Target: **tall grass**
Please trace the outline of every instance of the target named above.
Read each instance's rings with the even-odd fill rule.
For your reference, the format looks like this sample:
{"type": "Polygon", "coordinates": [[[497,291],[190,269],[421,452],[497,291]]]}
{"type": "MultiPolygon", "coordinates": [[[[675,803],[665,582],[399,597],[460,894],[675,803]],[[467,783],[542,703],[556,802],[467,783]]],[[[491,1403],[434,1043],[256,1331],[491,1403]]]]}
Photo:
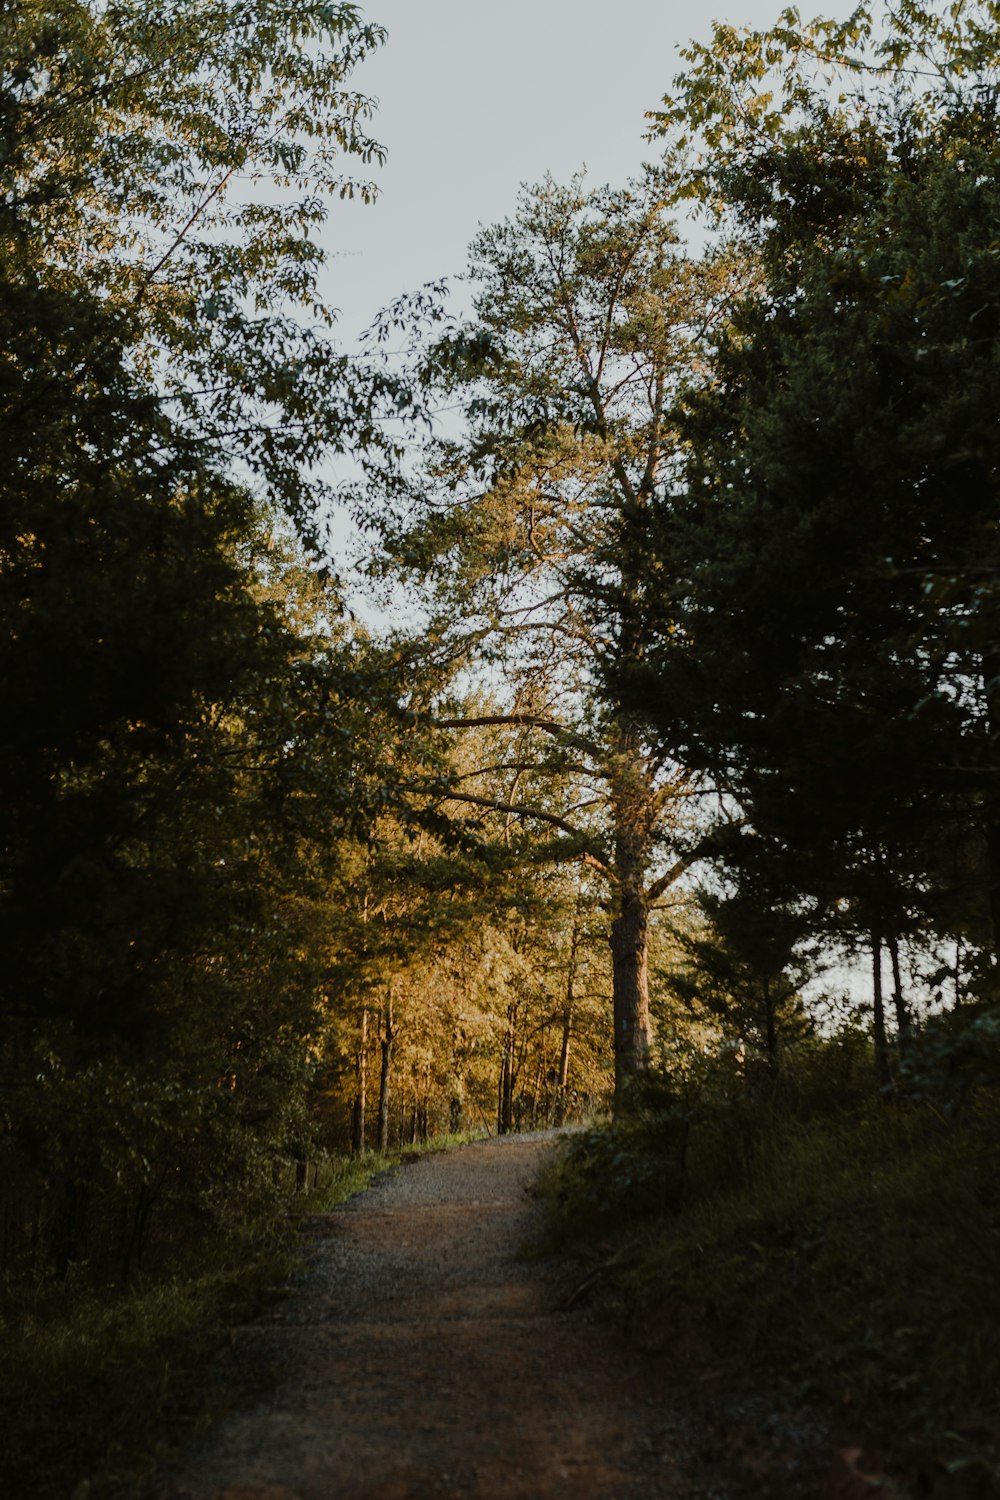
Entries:
{"type": "Polygon", "coordinates": [[[902,1425],[942,1437],[955,1463],[974,1462],[959,1438],[972,1424],[995,1464],[1000,1415],[1000,1091],[988,1077],[964,1081],[960,1096],[915,1087],[888,1100],[876,1091],[864,1040],[851,1034],[790,1053],[781,1080],[748,1080],[731,1059],[702,1064],[673,1080],[651,1080],[625,1119],[571,1140],[542,1183],[550,1235],[557,1242],[611,1239],[625,1292],[667,1323],[693,1319],[724,1347],[745,1351],[747,1369],[765,1365],[792,1395],[835,1403],[839,1410],[895,1412],[902,1425]]]}
{"type": "Polygon", "coordinates": [[[234,1226],[230,1237],[191,1246],[186,1262],[164,1278],[138,1277],[120,1291],[98,1293],[71,1280],[37,1289],[32,1299],[8,1300],[6,1321],[0,1321],[0,1399],[5,1415],[5,1440],[0,1451],[0,1494],[7,1500],[91,1500],[139,1494],[154,1466],[178,1441],[217,1419],[235,1397],[203,1374],[215,1353],[226,1344],[231,1329],[292,1289],[303,1259],[298,1220],[328,1211],[365,1189],[374,1177],[410,1157],[478,1138],[469,1134],[436,1138],[391,1156],[326,1157],[315,1162],[314,1191],[285,1197],[284,1212],[234,1226]]]}

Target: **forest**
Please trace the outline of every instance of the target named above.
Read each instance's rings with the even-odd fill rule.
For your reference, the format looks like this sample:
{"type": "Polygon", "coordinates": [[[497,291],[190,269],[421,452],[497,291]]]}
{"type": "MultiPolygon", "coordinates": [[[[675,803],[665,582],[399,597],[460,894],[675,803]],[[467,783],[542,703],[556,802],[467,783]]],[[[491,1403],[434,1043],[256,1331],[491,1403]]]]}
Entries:
{"type": "Polygon", "coordinates": [[[0,8],[0,430],[2,434],[0,855],[0,1389],[21,1391],[25,1448],[54,1420],[40,1389],[91,1425],[94,1407],[72,1395],[127,1327],[140,1363],[271,1276],[297,1213],[434,1139],[574,1127],[542,1186],[556,1242],[630,1235],[631,1296],[672,1296],[833,1400],[876,1407],[952,1485],[933,1494],[987,1493],[1000,1474],[1000,1200],[996,1146],[1000,1097],[1000,6],[987,0],[861,4],[844,20],[781,14],[766,32],[718,22],[648,105],[650,167],[628,184],[541,181],[470,246],[465,313],[435,283],[385,308],[357,354],[344,354],[323,288],[329,202],[373,197],[383,146],[357,71],[385,35],[356,5],[327,0],[18,0],[0,8]]]}

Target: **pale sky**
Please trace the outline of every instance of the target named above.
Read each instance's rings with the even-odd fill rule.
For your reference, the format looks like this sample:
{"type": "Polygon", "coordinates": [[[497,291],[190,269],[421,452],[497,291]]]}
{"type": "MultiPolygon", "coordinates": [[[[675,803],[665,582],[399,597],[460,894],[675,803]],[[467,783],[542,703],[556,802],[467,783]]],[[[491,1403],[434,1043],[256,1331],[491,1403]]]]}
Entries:
{"type": "MultiPolygon", "coordinates": [[[[388,164],[376,174],[383,195],[372,208],[350,201],[332,207],[325,240],[335,255],[323,284],[328,298],[341,312],[340,330],[346,348],[384,303],[434,278],[462,273],[467,246],[480,225],[498,222],[513,213],[520,183],[540,181],[548,171],[561,182],[585,165],[590,183],[623,182],[657,153],[643,138],[645,111],[656,107],[682,65],[676,50],[693,35],[707,40],[713,15],[737,25],[765,25],[774,21],[786,0],[715,0],[705,9],[673,0],[371,0],[365,15],[388,28],[388,43],[353,75],[352,84],[381,101],[372,132],[389,150],[388,164]]],[[[818,0],[816,11],[834,13],[843,6],[818,0]]]]}

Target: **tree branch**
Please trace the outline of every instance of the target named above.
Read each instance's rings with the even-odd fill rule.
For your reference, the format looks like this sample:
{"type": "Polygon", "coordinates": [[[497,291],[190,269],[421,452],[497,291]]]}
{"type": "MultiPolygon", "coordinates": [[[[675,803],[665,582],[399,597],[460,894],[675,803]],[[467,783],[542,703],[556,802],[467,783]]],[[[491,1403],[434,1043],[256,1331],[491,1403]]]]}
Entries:
{"type": "Polygon", "coordinates": [[[659,877],[647,888],[646,898],[649,903],[655,902],[692,865],[697,862],[698,855],[693,853],[680,857],[664,874],[659,877]]]}
{"type": "MultiPolygon", "coordinates": [[[[442,797],[441,801],[458,801],[516,817],[536,820],[557,828],[571,837],[585,843],[589,841],[589,836],[558,815],[536,808],[507,803],[492,798],[454,791],[449,791],[442,797]]],[[[582,851],[585,858],[610,876],[614,873],[610,862],[591,848],[582,851]]]]}
{"type": "Polygon", "coordinates": [[[599,761],[603,758],[601,748],[592,741],[556,721],[538,716],[515,714],[480,716],[432,720],[434,727],[445,729],[454,728],[497,727],[506,726],[539,728],[599,761]]]}

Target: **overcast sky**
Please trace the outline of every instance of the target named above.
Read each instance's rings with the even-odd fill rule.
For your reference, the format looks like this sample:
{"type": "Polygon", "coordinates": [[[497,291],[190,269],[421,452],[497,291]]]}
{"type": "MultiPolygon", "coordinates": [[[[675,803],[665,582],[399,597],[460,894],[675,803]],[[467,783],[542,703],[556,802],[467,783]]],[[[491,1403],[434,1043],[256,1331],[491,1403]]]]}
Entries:
{"type": "MultiPolygon", "coordinates": [[[[676,50],[693,35],[707,40],[713,16],[738,24],[765,25],[776,19],[784,0],[717,0],[706,9],[672,0],[372,0],[365,14],[388,29],[388,44],[357,71],[351,82],[380,101],[372,133],[389,149],[389,162],[377,175],[383,195],[372,208],[349,202],[333,207],[327,231],[329,248],[336,252],[324,287],[329,298],[341,311],[341,335],[347,347],[383,304],[429,280],[463,271],[466,249],[479,224],[500,221],[514,212],[519,184],[539,181],[548,172],[562,182],[585,165],[591,183],[623,182],[656,153],[643,139],[645,111],[656,107],[681,65],[676,50]]],[[[828,13],[843,7],[819,2],[815,10],[828,13]]]]}

